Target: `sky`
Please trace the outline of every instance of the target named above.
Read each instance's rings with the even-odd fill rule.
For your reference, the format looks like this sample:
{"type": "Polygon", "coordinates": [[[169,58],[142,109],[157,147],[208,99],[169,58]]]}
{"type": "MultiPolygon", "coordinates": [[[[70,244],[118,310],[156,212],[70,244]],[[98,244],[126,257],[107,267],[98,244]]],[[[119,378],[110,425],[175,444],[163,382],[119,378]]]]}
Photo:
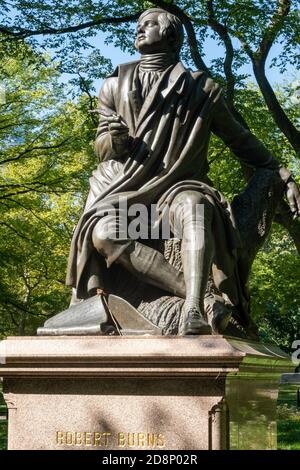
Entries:
{"type": "MultiPolygon", "coordinates": [[[[266,65],[266,74],[269,81],[272,86],[278,84],[282,85],[300,80],[300,74],[295,67],[290,66],[287,72],[282,75],[278,67],[269,68],[272,58],[278,56],[282,50],[282,45],[275,43],[271,49],[266,65]]],[[[106,34],[102,32],[98,32],[96,36],[89,41],[92,45],[101,50],[101,54],[105,57],[110,58],[114,67],[121,63],[125,63],[139,58],[139,54],[132,55],[124,52],[112,44],[110,45],[105,44],[106,34]]],[[[212,60],[220,57],[224,57],[225,50],[222,46],[218,45],[216,41],[211,38],[207,38],[204,44],[202,52],[202,57],[209,68],[212,60]]],[[[241,73],[249,75],[249,81],[256,82],[250,63],[240,69],[241,73]]],[[[98,92],[103,80],[95,80],[94,83],[95,90],[98,92]]],[[[61,79],[63,83],[69,80],[70,76],[64,73],[61,79]]],[[[233,47],[240,47],[239,41],[233,37],[233,47]]],[[[12,16],[19,12],[12,7],[10,13],[12,16]]],[[[41,35],[35,38],[42,43],[44,39],[41,35]]]]}
{"type": "MultiPolygon", "coordinates": [[[[101,53],[104,57],[110,58],[114,67],[121,63],[125,63],[139,58],[139,54],[131,55],[128,53],[124,53],[121,49],[116,47],[112,44],[108,46],[105,42],[107,34],[98,31],[97,35],[89,40],[92,45],[100,49],[101,53]]],[[[276,67],[270,68],[270,65],[272,58],[278,56],[282,50],[282,45],[275,43],[271,49],[266,65],[266,75],[272,86],[279,84],[291,83],[297,79],[300,80],[300,73],[291,65],[286,73],[281,74],[279,68],[276,67]]],[[[224,57],[225,51],[224,47],[217,44],[215,40],[211,38],[207,38],[204,44],[202,52],[202,56],[207,66],[210,67],[212,60],[220,57],[224,57]]],[[[240,69],[241,73],[249,75],[249,81],[256,83],[251,64],[248,64],[240,69]]],[[[102,84],[103,80],[95,80],[94,85],[96,91],[98,91],[102,84]]],[[[237,39],[233,38],[232,42],[234,47],[240,47],[240,43],[237,39]]],[[[70,76],[64,73],[62,77],[62,82],[66,82],[69,80],[70,76]]],[[[42,36],[37,36],[36,39],[42,44],[45,38],[42,36]]],[[[12,8],[10,14],[12,15],[17,14],[17,10],[12,8]]],[[[83,51],[83,55],[87,52],[83,51]]]]}
{"type": "MultiPolygon", "coordinates": [[[[300,79],[300,73],[294,67],[290,66],[288,71],[283,74],[282,75],[277,67],[270,68],[270,64],[272,59],[280,54],[282,46],[279,44],[275,44],[271,49],[266,65],[266,74],[272,86],[279,84],[284,84],[292,82],[297,78],[300,79]]],[[[125,63],[139,58],[139,54],[131,55],[129,53],[125,53],[113,45],[105,45],[106,34],[100,32],[91,42],[94,46],[99,48],[104,56],[110,58],[114,67],[121,63],[125,63]]],[[[224,48],[218,45],[214,40],[209,38],[205,41],[202,53],[203,58],[205,62],[209,67],[213,59],[224,56],[224,48]]],[[[242,73],[249,74],[249,81],[256,83],[251,64],[249,64],[240,69],[242,73]]],[[[96,80],[94,86],[98,90],[102,82],[101,80],[96,80]]],[[[238,46],[238,40],[235,40],[234,46],[238,46]]]]}

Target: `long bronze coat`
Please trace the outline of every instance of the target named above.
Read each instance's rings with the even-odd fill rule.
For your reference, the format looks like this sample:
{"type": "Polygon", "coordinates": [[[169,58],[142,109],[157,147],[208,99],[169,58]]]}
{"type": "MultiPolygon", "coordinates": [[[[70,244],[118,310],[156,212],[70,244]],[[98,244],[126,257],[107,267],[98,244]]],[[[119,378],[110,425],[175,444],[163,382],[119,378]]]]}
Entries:
{"type": "Polygon", "coordinates": [[[170,204],[177,193],[185,189],[201,190],[215,204],[216,210],[213,229],[216,251],[212,269],[215,283],[229,298],[234,305],[245,302],[236,264],[236,252],[239,242],[238,235],[229,205],[222,195],[208,184],[207,174],[208,170],[207,154],[211,132],[221,137],[240,160],[249,166],[275,168],[278,164],[259,140],[236,121],[227,108],[218,85],[203,72],[192,72],[184,68],[180,62],[168,68],[161,76],[143,103],[140,97],[137,70],[138,61],[119,66],[111,77],[104,82],[100,95],[100,122],[96,139],[96,149],[101,161],[90,180],[90,191],[84,212],[73,235],[68,267],[67,284],[77,288],[77,297],[86,298],[98,287],[105,288],[105,279],[109,272],[105,262],[93,247],[91,238],[94,225],[104,216],[106,203],[117,206],[120,195],[126,195],[129,205],[135,203],[151,204],[157,202],[160,208],[165,204],[170,204]],[[118,113],[128,125],[131,142],[127,152],[113,148],[105,116],[118,113]]]}

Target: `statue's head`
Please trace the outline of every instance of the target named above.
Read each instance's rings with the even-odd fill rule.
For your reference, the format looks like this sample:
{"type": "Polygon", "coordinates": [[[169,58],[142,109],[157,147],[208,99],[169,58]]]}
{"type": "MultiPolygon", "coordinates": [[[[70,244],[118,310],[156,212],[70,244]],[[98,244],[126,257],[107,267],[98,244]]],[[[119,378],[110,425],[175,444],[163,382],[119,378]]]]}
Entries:
{"type": "Polygon", "coordinates": [[[138,20],[137,33],[135,43],[136,49],[142,54],[148,54],[160,52],[171,52],[178,57],[184,38],[183,27],[181,21],[175,16],[159,8],[151,8],[142,13],[138,20]]]}

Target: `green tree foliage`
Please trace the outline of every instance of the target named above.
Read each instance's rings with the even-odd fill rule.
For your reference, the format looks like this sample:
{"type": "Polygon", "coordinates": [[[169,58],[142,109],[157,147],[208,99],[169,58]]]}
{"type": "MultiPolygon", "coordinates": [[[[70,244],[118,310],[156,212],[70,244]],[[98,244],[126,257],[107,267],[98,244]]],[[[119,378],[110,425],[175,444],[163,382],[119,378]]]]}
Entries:
{"type": "Polygon", "coordinates": [[[55,313],[67,305],[68,293],[64,286],[64,277],[68,252],[72,231],[82,209],[87,189],[88,177],[94,164],[93,143],[95,128],[95,116],[89,112],[90,98],[83,95],[76,101],[70,99],[65,92],[65,84],[61,82],[58,68],[48,57],[38,55],[23,43],[16,54],[7,54],[1,64],[0,78],[5,88],[5,99],[1,103],[0,132],[0,252],[1,261],[0,272],[0,334],[19,333],[30,333],[47,316],[55,313]]]}
{"type": "MultiPolygon", "coordinates": [[[[270,236],[255,260],[250,280],[251,296],[251,308],[252,314],[260,329],[261,338],[265,341],[275,342],[287,351],[291,351],[291,346],[294,340],[300,338],[300,292],[299,288],[300,272],[300,258],[291,239],[279,224],[274,223],[270,236]]],[[[239,90],[236,97],[239,108],[253,132],[260,138],[278,159],[286,166],[293,169],[294,176],[300,183],[300,166],[294,151],[286,139],[276,126],[257,88],[250,84],[247,88],[239,90]]],[[[209,175],[217,188],[231,200],[235,194],[243,190],[245,184],[239,164],[221,140],[213,137],[209,155],[210,167],[209,175]]],[[[295,120],[299,119],[299,106],[294,97],[291,85],[276,90],[282,105],[286,107],[295,120]]]]}
{"type": "MultiPolygon", "coordinates": [[[[93,80],[106,76],[111,70],[110,60],[102,55],[100,42],[95,48],[95,37],[100,32],[106,33],[106,40],[127,53],[133,53],[133,36],[136,18],[146,8],[155,4],[177,14],[184,23],[187,35],[182,55],[185,63],[193,68],[206,68],[201,52],[207,38],[212,38],[223,47],[223,53],[212,61],[211,73],[223,86],[230,108],[270,149],[283,165],[290,166],[299,182],[298,138],[299,104],[297,97],[297,83],[273,90],[266,78],[265,64],[272,45],[279,41],[283,47],[271,65],[285,72],[291,64],[296,67],[299,63],[298,42],[300,25],[296,0],[200,0],[156,0],[144,2],[133,0],[114,0],[110,2],[92,0],[0,1],[0,83],[5,84],[5,101],[1,92],[0,139],[0,335],[32,333],[46,318],[67,306],[69,293],[64,286],[66,263],[72,231],[82,211],[88,185],[88,178],[96,162],[92,149],[98,114],[92,112],[96,105],[93,80]],[[247,63],[252,64],[258,86],[250,85],[239,67],[247,63]]],[[[276,223],[265,246],[256,259],[251,280],[252,294],[252,310],[264,340],[275,341],[288,350],[293,339],[299,339],[299,260],[293,240],[300,251],[300,236],[299,223],[280,213],[279,220],[288,232],[276,223]]],[[[241,168],[221,141],[213,137],[209,154],[210,176],[216,186],[230,199],[245,186],[241,168]]]]}
{"type": "Polygon", "coordinates": [[[280,226],[274,226],[272,235],[266,244],[263,250],[259,252],[254,264],[251,281],[252,305],[251,304],[253,315],[260,327],[260,333],[263,340],[278,343],[285,351],[290,351],[294,340],[299,339],[300,331],[300,297],[299,290],[300,268],[300,260],[289,238],[280,226]]]}

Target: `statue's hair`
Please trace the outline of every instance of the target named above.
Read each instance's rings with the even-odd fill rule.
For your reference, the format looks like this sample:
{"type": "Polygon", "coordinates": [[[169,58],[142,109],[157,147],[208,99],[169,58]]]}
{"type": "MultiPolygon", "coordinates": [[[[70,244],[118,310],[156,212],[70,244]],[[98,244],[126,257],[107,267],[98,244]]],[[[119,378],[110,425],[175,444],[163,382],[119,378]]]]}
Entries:
{"type": "Polygon", "coordinates": [[[150,13],[160,13],[158,17],[158,21],[163,38],[164,37],[168,38],[173,49],[178,57],[182,46],[184,38],[184,32],[182,24],[180,20],[174,15],[162,9],[158,8],[151,8],[144,11],[140,16],[138,22],[150,13]]]}

